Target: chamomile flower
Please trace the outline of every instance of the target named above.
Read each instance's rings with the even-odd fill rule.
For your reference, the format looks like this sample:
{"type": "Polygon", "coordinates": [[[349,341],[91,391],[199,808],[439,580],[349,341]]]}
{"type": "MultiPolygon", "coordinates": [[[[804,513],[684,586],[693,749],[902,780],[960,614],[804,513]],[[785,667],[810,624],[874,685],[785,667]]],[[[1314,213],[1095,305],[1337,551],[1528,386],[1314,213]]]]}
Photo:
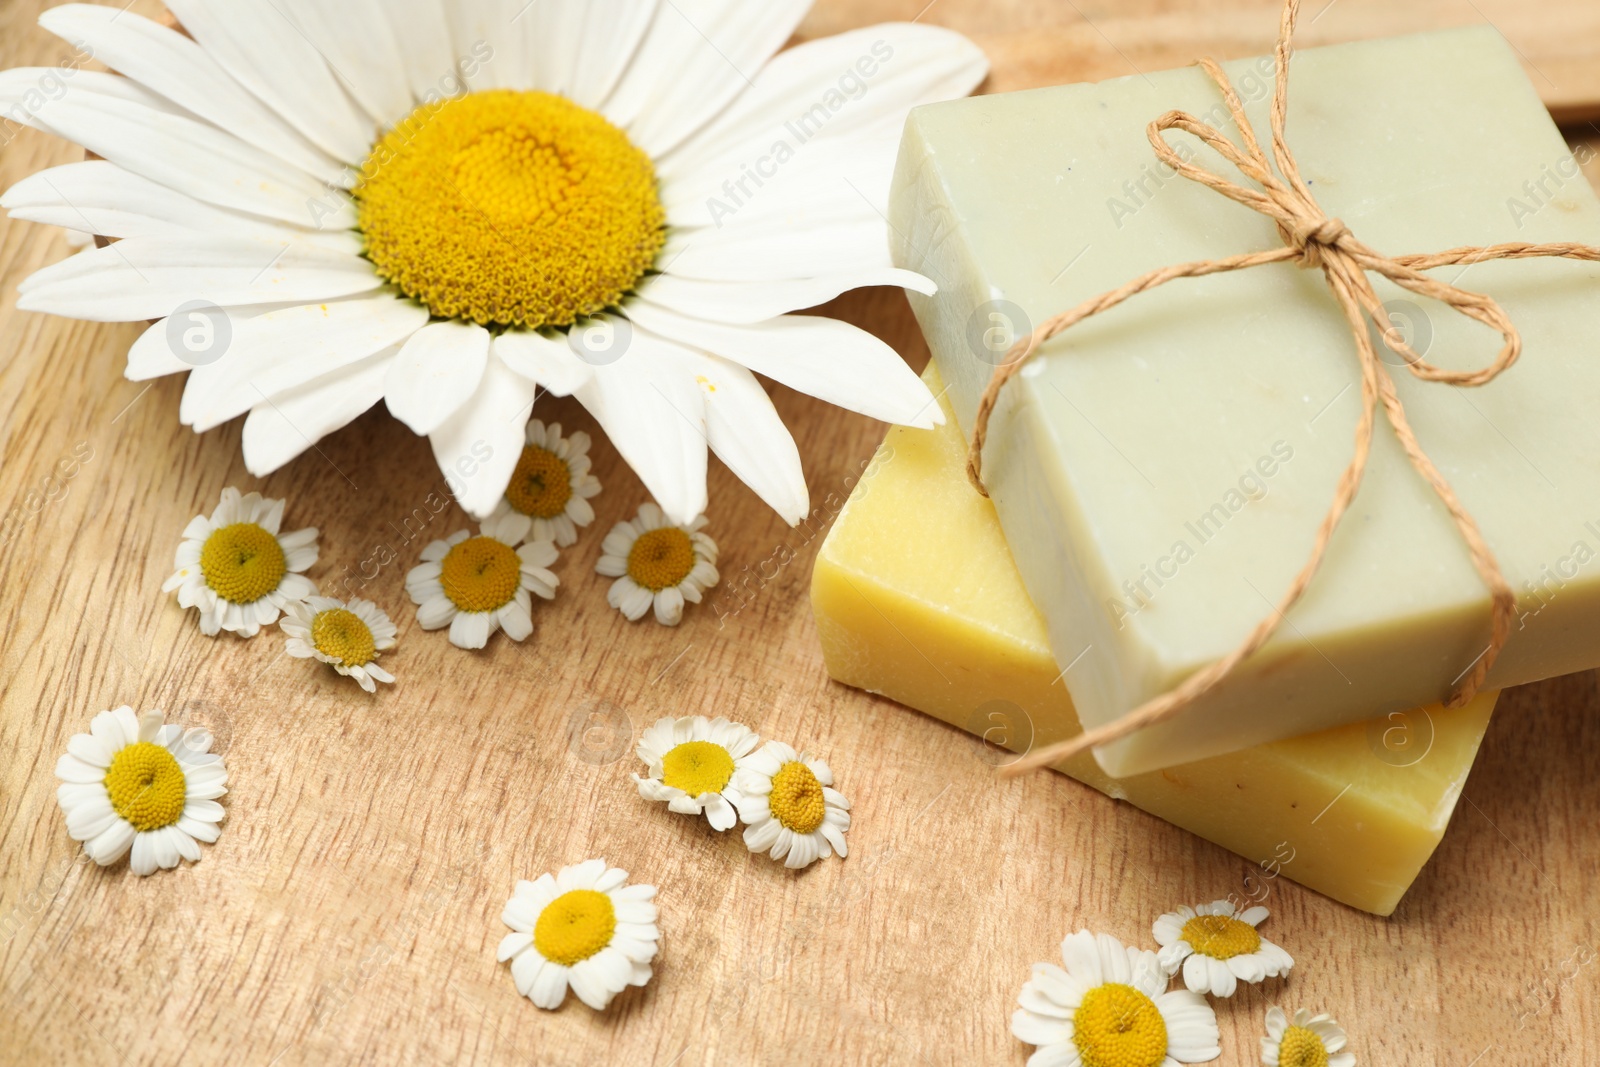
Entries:
{"type": "Polygon", "coordinates": [[[387,615],[372,602],[357,598],[345,603],[336,599],[317,596],[288,606],[279,627],[287,634],[286,652],[294,658],[314,658],[332,666],[337,673],[353,678],[367,693],[375,692],[375,682],[393,683],[394,677],[376,663],[378,653],[394,647],[397,629],[387,615]]]}
{"type": "Polygon", "coordinates": [[[135,874],[145,875],[178,865],[180,858],[198,862],[202,854],[197,842],[215,842],[225,810],[215,800],[226,793],[227,773],[219,755],[209,752],[212,736],[205,730],[164,723],[159,710],[136,715],[128,705],[96,714],[87,733],[73,735],[55,770],[62,782],[56,794],[72,839],[84,842],[85,851],[98,865],[110,865],[131,851],[130,867],[135,874]]]}
{"type": "Polygon", "coordinates": [[[563,438],[559,422],[546,426],[541,420],[533,419],[528,423],[525,443],[505,494],[495,512],[496,516],[514,512],[532,518],[531,540],[552,540],[559,548],[576,544],[578,529],[593,523],[595,516],[590,500],[601,492],[601,484],[590,471],[589,436],[581,430],[563,438]]]}
{"type": "Polygon", "coordinates": [[[783,742],[770,741],[746,760],[733,781],[739,793],[738,812],[746,827],[743,840],[751,852],[767,852],[774,860],[783,859],[787,868],[800,869],[835,852],[842,858],[848,855],[844,834],[850,828],[849,801],[832,787],[833,776],[827,762],[802,755],[783,742]]]}
{"type": "Polygon", "coordinates": [[[1168,990],[1169,979],[1153,952],[1126,946],[1111,936],[1081,930],[1061,941],[1062,966],[1038,962],[1020,993],[1010,1029],[1019,1040],[1038,1047],[1028,1060],[1030,1067],[1160,1067],[1207,1062],[1220,1056],[1219,1030],[1213,1010],[1202,996],[1185,990],[1168,990]]]}
{"type": "Polygon", "coordinates": [[[1353,1053],[1345,1051],[1346,1033],[1326,1012],[1314,1015],[1303,1009],[1297,1010],[1291,1020],[1280,1007],[1274,1006],[1267,1011],[1267,1035],[1261,1039],[1261,1062],[1269,1067],[1354,1067],[1356,1060],[1353,1053]]]}
{"type": "Polygon", "coordinates": [[[654,885],[627,885],[627,871],[608,867],[602,859],[592,859],[531,881],[519,881],[501,916],[512,932],[501,940],[496,958],[509,962],[517,991],[542,1009],[555,1009],[563,1003],[569,986],[583,1002],[595,1010],[605,1010],[614,996],[630,985],[643,987],[650,980],[659,938],[654,885]]]}
{"type": "Polygon", "coordinates": [[[716,585],[721,577],[715,565],[718,554],[716,543],[702,531],[708,521],[703,514],[687,524],[673,524],[656,504],[647,502],[639,507],[637,518],[617,523],[604,541],[596,572],[615,579],[608,592],[608,602],[631,621],[637,621],[653,608],[657,622],[673,627],[681,621],[685,602],[700,603],[703,591],[716,585]]]}
{"type": "Polygon", "coordinates": [[[1181,906],[1176,911],[1163,914],[1153,923],[1152,932],[1160,947],[1159,960],[1169,976],[1182,969],[1185,986],[1192,992],[1226,998],[1234,995],[1238,980],[1254,984],[1289,972],[1294,960],[1281,948],[1261,937],[1255,928],[1270,915],[1266,907],[1251,907],[1236,916],[1232,902],[1220,899],[1209,905],[1181,906]]]}
{"type": "Polygon", "coordinates": [[[412,569],[406,578],[407,593],[418,606],[418,621],[425,631],[449,626],[451,643],[465,649],[482,649],[496,629],[503,629],[510,638],[520,642],[532,633],[531,594],[552,600],[560,579],[547,569],[559,556],[554,544],[547,540],[523,542],[532,524],[529,516],[509,512],[484,521],[477,537],[464,530],[430,544],[421,552],[422,563],[412,569]]]}
{"type": "Polygon", "coordinates": [[[71,2],[49,8],[40,24],[116,72],[74,71],[71,93],[42,98],[40,68],[0,71],[0,111],[98,156],[29,176],[0,198],[12,216],[121,239],[40,270],[22,283],[19,308],[97,321],[159,320],[129,351],[128,378],[189,372],[179,419],[202,431],[244,414],[244,463],[258,476],[278,468],[378,402],[430,443],[442,470],[480,463],[458,499],[478,521],[494,511],[518,462],[526,418],[539,389],[580,401],[676,522],[706,511],[707,451],[714,451],[791,524],[810,511],[798,450],[755,374],[885,421],[934,426],[940,407],[893,348],[840,320],[791,314],[861,286],[892,285],[932,293],[928,277],[893,266],[885,220],[900,130],[913,106],[966,95],[988,71],[982,52],[955,32],[915,23],[880,24],[788,47],[812,0],[291,0],[169,0],[182,32],[120,9],[71,2]]]}
{"type": "Polygon", "coordinates": [[[198,516],[185,527],[175,558],[176,571],[162,584],[163,592],[176,591],[182,608],[198,608],[202,633],[210,636],[224,629],[243,637],[253,637],[262,627],[276,622],[287,604],[317,594],[316,586],[302,573],[318,560],[317,528],[309,527],[280,535],[285,500],[264,498],[256,491],[242,496],[236,488],[224,488],[220,501],[210,517],[198,516]]]}
{"type": "Polygon", "coordinates": [[[636,750],[638,757],[648,765],[648,777],[633,776],[645,800],[667,802],[670,811],[691,815],[703,813],[714,830],[725,831],[737,823],[737,805],[744,800],[733,780],[759,742],[759,737],[746,726],[721,718],[692,717],[662,718],[644,731],[636,750]]]}

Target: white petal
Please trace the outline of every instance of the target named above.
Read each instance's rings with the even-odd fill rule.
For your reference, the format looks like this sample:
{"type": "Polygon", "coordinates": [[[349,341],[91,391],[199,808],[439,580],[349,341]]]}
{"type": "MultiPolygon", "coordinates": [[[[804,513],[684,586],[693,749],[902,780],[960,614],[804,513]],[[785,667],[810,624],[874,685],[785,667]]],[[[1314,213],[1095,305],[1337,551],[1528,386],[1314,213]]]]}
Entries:
{"type": "Polygon", "coordinates": [[[753,77],[753,84],[726,111],[658,163],[664,178],[670,181],[708,163],[727,176],[729,161],[750,157],[782,140],[807,151],[828,140],[849,136],[860,152],[881,151],[892,157],[898,148],[898,134],[912,106],[966,95],[981,82],[989,67],[983,53],[964,36],[938,27],[908,23],[877,24],[800,44],[777,55],[753,77]],[[888,129],[889,137],[859,136],[888,129]]]}
{"type": "Polygon", "coordinates": [[[168,5],[183,26],[225,70],[304,135],[336,159],[356,165],[363,161],[372,146],[376,125],[357,110],[313,44],[279,4],[254,0],[170,0],[168,5]]]}
{"type": "MultiPolygon", "coordinates": [[[[836,203],[818,193],[826,187],[820,182],[810,183],[813,194],[802,199],[774,190],[774,202],[782,211],[775,222],[749,214],[737,214],[721,228],[674,228],[661,254],[662,271],[673,277],[705,281],[781,282],[828,274],[847,264],[858,270],[868,266],[881,272],[893,266],[883,218],[857,197],[854,205],[836,203]],[[820,202],[820,207],[835,218],[814,220],[803,201],[820,202]]],[[[671,221],[675,227],[684,226],[675,216],[671,221]]],[[[713,196],[696,204],[717,201],[713,196]]]]}
{"type": "Polygon", "coordinates": [[[693,317],[734,324],[751,324],[765,321],[787,313],[820,305],[849,290],[867,286],[897,286],[932,296],[938,287],[922,275],[903,269],[869,265],[858,269],[842,266],[839,271],[823,276],[783,281],[710,281],[660,274],[648,278],[637,287],[637,296],[693,317]]]}
{"type": "Polygon", "coordinates": [[[743,0],[675,0],[660,5],[640,47],[602,112],[628,132],[632,141],[654,156],[667,152],[748,88],[762,67],[790,37],[811,5],[811,0],[769,0],[760,4],[743,0]]]}
{"type": "Polygon", "coordinates": [[[451,622],[449,636],[452,643],[461,648],[472,650],[481,649],[485,647],[495,628],[495,621],[492,613],[459,612],[451,622]]]}
{"type": "Polygon", "coordinates": [[[76,72],[71,92],[51,101],[37,116],[18,105],[34,88],[39,75],[24,67],[0,72],[0,103],[10,105],[6,117],[53,132],[130,171],[206,202],[298,225],[350,227],[356,221],[353,207],[343,192],[335,192],[297,168],[217,127],[175,111],[171,105],[147,93],[126,78],[89,71],[76,72]],[[324,211],[313,211],[310,205],[326,202],[324,211]]]}
{"type": "Polygon", "coordinates": [[[1066,970],[1070,976],[1089,987],[1100,985],[1105,981],[1101,958],[1095,936],[1085,930],[1081,930],[1064,938],[1061,947],[1062,955],[1066,970]]]}
{"type": "Polygon", "coordinates": [[[750,371],[734,363],[696,353],[686,353],[694,379],[704,395],[709,445],[719,458],[789,524],[794,525],[809,512],[809,497],[797,447],[766,393],[750,371]]]}
{"type": "Polygon", "coordinates": [[[347,230],[318,231],[270,221],[208,204],[102,159],[62,165],[32,174],[6,191],[0,203],[13,217],[117,238],[210,235],[228,235],[275,241],[299,240],[358,256],[363,251],[359,236],[347,230]]]}
{"type": "Polygon", "coordinates": [[[460,93],[463,88],[457,68],[458,61],[476,66],[482,59],[478,55],[455,55],[441,0],[383,0],[383,7],[398,47],[413,96],[418,102],[429,102],[460,93]]]}
{"type": "Polygon", "coordinates": [[[385,391],[388,411],[419,435],[429,435],[469,400],[480,384],[489,357],[490,333],[479,325],[456,321],[443,321],[429,324],[412,335],[391,365],[385,391]]]}
{"type": "Polygon", "coordinates": [[[384,0],[338,0],[330,3],[319,0],[283,0],[286,16],[292,16],[299,30],[325,60],[326,64],[378,127],[388,129],[413,111],[413,100],[399,48],[384,11],[384,0]]]}
{"type": "MultiPolygon", "coordinates": [[[[542,4],[545,0],[535,0],[535,5],[523,0],[514,6],[501,0],[443,0],[443,10],[457,60],[470,54],[484,54],[486,61],[470,66],[458,66],[463,81],[475,91],[516,87],[517,75],[527,73],[515,68],[525,51],[520,40],[508,44],[511,37],[520,37],[522,20],[512,21],[518,10],[542,4]]],[[[525,10],[522,19],[529,16],[525,10]]]]}
{"type": "Polygon", "coordinates": [[[647,301],[637,301],[629,306],[629,314],[640,326],[688,345],[698,347],[821,400],[885,421],[926,428],[943,423],[942,411],[923,382],[890,346],[863,330],[841,321],[813,316],[787,315],[754,325],[734,326],[693,318],[647,301]]]}
{"type": "Polygon", "coordinates": [[[721,795],[714,795],[704,806],[704,811],[708,822],[714,830],[725,831],[736,825],[737,815],[733,805],[721,795]]]}
{"type": "Polygon", "coordinates": [[[568,986],[569,970],[565,967],[548,961],[537,973],[527,997],[537,1006],[547,1009],[558,1008],[565,998],[568,986]]]}
{"type": "Polygon", "coordinates": [[[104,866],[115,862],[127,853],[136,836],[136,832],[128,822],[119,819],[95,838],[85,843],[85,852],[98,864],[104,866]]]}
{"type": "Polygon", "coordinates": [[[108,768],[116,751],[101,738],[90,733],[73,735],[68,741],[67,752],[93,767],[108,768]]]}
{"type": "Polygon", "coordinates": [[[495,338],[493,345],[495,355],[514,371],[536,383],[555,396],[569,396],[592,378],[592,366],[575,354],[566,337],[561,335],[547,336],[536,331],[510,330],[495,338]]]}
{"type": "Polygon", "coordinates": [[[493,84],[512,89],[535,89],[566,96],[577,54],[586,8],[598,8],[609,15],[616,3],[528,2],[524,0],[477,0],[497,29],[489,41],[495,53],[490,63],[493,84]]]}
{"type": "Polygon", "coordinates": [[[571,69],[563,79],[561,87],[572,100],[588,108],[597,109],[612,91],[635,54],[656,13],[659,0],[626,0],[619,4],[586,3],[581,5],[583,19],[576,49],[562,41],[532,42],[536,57],[549,63],[548,53],[566,51],[570,57],[571,69]]]}
{"type": "Polygon", "coordinates": [[[164,317],[186,303],[201,301],[220,307],[288,301],[330,300],[374,290],[383,284],[366,260],[303,243],[281,244],[237,238],[195,238],[136,238],[85,251],[35,273],[19,286],[21,309],[99,321],[136,321],[164,317]]]}
{"type": "Polygon", "coordinates": [[[375,404],[382,396],[392,349],[273,395],[253,408],[243,427],[242,445],[246,468],[258,478],[269,474],[314,445],[321,438],[346,425],[375,404]]]}
{"type": "Polygon", "coordinates": [[[292,128],[243,88],[193,39],[123,8],[74,3],[47,9],[38,20],[45,29],[91,52],[95,59],[226,131],[247,132],[251,143],[307,172],[325,183],[339,180],[341,166],[295,133],[292,128]]]}
{"type": "Polygon", "coordinates": [[[689,523],[706,509],[707,430],[704,397],[688,372],[683,347],[637,330],[626,353],[617,362],[595,367],[593,378],[575,394],[605,430],[612,443],[675,522],[689,523]]]}
{"type": "Polygon", "coordinates": [[[197,369],[180,406],[180,418],[199,432],[215,427],[275,396],[401,344],[428,321],[427,310],[385,292],[357,299],[303,305],[261,315],[241,322],[221,359],[197,369]]]}
{"type": "MultiPolygon", "coordinates": [[[[654,601],[654,612],[656,620],[663,625],[676,627],[681,621],[684,608],[684,598],[676,588],[669,587],[655,594],[654,601]]],[[[690,811],[697,812],[703,806],[692,798],[688,798],[695,805],[690,811]]]]}
{"type": "Polygon", "coordinates": [[[547,961],[534,950],[524,952],[513,960],[511,969],[514,982],[519,993],[525,996],[529,995],[533,988],[535,980],[547,961]]]}
{"type": "Polygon", "coordinates": [[[154,834],[139,832],[133,837],[130,861],[130,869],[135,875],[146,876],[158,869],[154,834]]]}
{"type": "Polygon", "coordinates": [[[522,451],[525,427],[537,389],[531,381],[511,372],[499,360],[490,359],[476,393],[429,436],[435,457],[458,502],[468,513],[480,519],[489,515],[499,502],[522,451]]]}
{"type": "Polygon", "coordinates": [[[532,937],[531,933],[514,930],[503,937],[497,949],[497,959],[502,962],[506,961],[532,945],[532,937]]]}
{"type": "MultiPolygon", "coordinates": [[[[530,609],[527,603],[521,603],[514,601],[499,609],[499,620],[502,629],[510,639],[521,642],[534,632],[530,609]]],[[[522,596],[526,598],[525,591],[522,596]]]]}
{"type": "Polygon", "coordinates": [[[1207,968],[1210,996],[1225,998],[1233,995],[1237,987],[1237,979],[1224,961],[1197,955],[1189,958],[1193,960],[1201,960],[1207,968]]]}
{"type": "MultiPolygon", "coordinates": [[[[144,331],[129,349],[125,377],[134,381],[193,370],[199,366],[220,359],[226,352],[243,321],[284,308],[277,304],[229,308],[191,308],[180,314],[156,321],[144,331]]],[[[208,527],[193,536],[202,540],[211,531],[208,527]]],[[[179,567],[198,562],[198,554],[192,561],[179,561],[179,567]]]]}
{"type": "Polygon", "coordinates": [[[585,1004],[596,1010],[602,1010],[607,1007],[613,995],[603,978],[596,963],[597,957],[592,957],[579,963],[570,969],[568,978],[573,991],[585,1004]]]}

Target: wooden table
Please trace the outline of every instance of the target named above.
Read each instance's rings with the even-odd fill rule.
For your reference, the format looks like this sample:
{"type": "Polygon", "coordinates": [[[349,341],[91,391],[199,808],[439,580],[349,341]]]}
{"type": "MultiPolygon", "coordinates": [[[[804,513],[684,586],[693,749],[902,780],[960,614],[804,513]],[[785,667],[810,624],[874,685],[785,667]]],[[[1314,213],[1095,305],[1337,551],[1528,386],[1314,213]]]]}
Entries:
{"type": "MultiPolygon", "coordinates": [[[[0,558],[0,1061],[14,1063],[426,1064],[463,1061],[550,1064],[1022,1064],[1027,1051],[1007,1030],[1028,967],[1082,925],[1148,944],[1150,919],[1176,904],[1240,892],[1253,864],[1054,774],[1001,783],[969,738],[935,721],[826,679],[806,596],[811,560],[846,484],[884,428],[778,387],[774,401],[798,438],[821,523],[790,531],[719,465],[711,472],[712,519],[727,576],[755,594],[737,616],[693,609],[678,630],[622,621],[592,571],[602,532],[642,500],[643,489],[600,439],[598,524],[560,561],[561,597],[538,612],[535,638],[470,655],[417,628],[402,582],[423,543],[465,524],[453,509],[407,540],[404,522],[442,482],[425,443],[377,409],[264,482],[243,470],[237,422],[198,438],[178,425],[179,379],[134,385],[120,376],[135,325],[97,326],[15,312],[15,284],[67,250],[60,234],[10,222],[0,227],[0,506],[25,509],[0,558]],[[316,580],[377,599],[400,623],[396,687],[371,698],[325,669],[282,656],[282,636],[208,639],[161,589],[182,526],[231,484],[289,498],[289,522],[323,529],[316,580]],[[224,833],[199,864],[144,879],[84,862],[55,805],[53,762],[98,709],[155,707],[215,731],[232,776],[224,833]],[[635,795],[630,738],[660,715],[724,714],[828,757],[855,808],[850,857],[795,874],[635,795]],[[495,955],[501,907],[516,879],[599,855],[660,886],[663,946],[654,981],[599,1016],[574,1000],[553,1014],[520,999],[495,955]],[[51,468],[78,449],[91,451],[70,481],[50,481],[51,468]],[[388,546],[398,560],[363,582],[360,571],[388,546]]],[[[1372,919],[1280,879],[1271,884],[1269,933],[1300,961],[1291,977],[1220,1005],[1224,1064],[1252,1064],[1267,1004],[1327,1008],[1345,1022],[1362,1065],[1581,1064],[1600,1059],[1600,960],[1600,809],[1600,694],[1588,673],[1507,692],[1443,845],[1391,920],[1372,919]]],[[[1076,7],[1034,0],[945,0],[924,16],[978,32],[1008,87],[1066,80],[1074,59],[1049,60],[1027,33],[1094,35],[1094,20],[1115,18],[1121,52],[1144,55],[1134,14],[1193,22],[1212,5],[1198,0],[1076,7]]],[[[879,333],[919,366],[927,353],[900,295],[855,293],[826,309],[879,333]]],[[[40,0],[14,0],[0,12],[2,65],[55,61],[62,46],[32,26],[40,0]]],[[[824,33],[872,17],[912,17],[925,0],[823,1],[806,31],[824,33]]],[[[0,157],[3,184],[75,154],[69,146],[23,131],[0,157]]],[[[1249,48],[1269,42],[1273,4],[1252,3],[1249,48]]],[[[542,416],[594,431],[575,404],[539,401],[542,416]]],[[[1437,2],[1456,21],[1474,21],[1475,0],[1437,2]]],[[[1594,37],[1581,62],[1600,70],[1594,37]]]]}

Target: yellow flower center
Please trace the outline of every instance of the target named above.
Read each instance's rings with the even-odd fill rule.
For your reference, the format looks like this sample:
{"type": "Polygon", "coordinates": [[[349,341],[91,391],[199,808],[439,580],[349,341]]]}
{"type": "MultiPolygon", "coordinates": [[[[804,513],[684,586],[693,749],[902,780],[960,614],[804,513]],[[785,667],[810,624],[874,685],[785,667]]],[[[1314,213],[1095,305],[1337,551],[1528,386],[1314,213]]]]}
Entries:
{"type": "Polygon", "coordinates": [[[506,496],[513,509],[525,515],[547,519],[561,515],[572,495],[570,468],[566,462],[549,450],[532,445],[524,447],[506,491],[506,496]]]}
{"type": "Polygon", "coordinates": [[[733,758],[725,748],[712,742],[703,740],[685,742],[668,751],[663,758],[663,784],[680,789],[690,797],[719,792],[727,785],[735,770],[733,758]]]}
{"type": "Polygon", "coordinates": [[[801,761],[790,761],[782,766],[772,780],[769,808],[780,824],[791,831],[802,834],[812,834],[822,825],[825,813],[825,802],[822,785],[813,772],[801,761]]]}
{"type": "Polygon", "coordinates": [[[1320,1037],[1310,1029],[1291,1025],[1286,1030],[1280,1043],[1279,1054],[1279,1067],[1328,1067],[1329,1055],[1320,1037]]]}
{"type": "Polygon", "coordinates": [[[1107,983],[1088,990],[1073,1017],[1073,1039],[1085,1067],[1158,1067],[1165,1060],[1168,1044],[1167,1028],[1155,1003],[1145,994],[1126,984],[1107,983]]]}
{"type": "Polygon", "coordinates": [[[1260,948],[1261,938],[1253,926],[1238,919],[1220,915],[1200,915],[1186,921],[1182,929],[1182,938],[1199,954],[1221,960],[1255,952],[1260,948]]]}
{"type": "Polygon", "coordinates": [[[138,831],[149,832],[176,823],[182,816],[186,800],[186,781],[178,760],[165,748],[151,742],[138,742],[121,748],[113,758],[104,780],[114,811],[138,831]]]}
{"type": "Polygon", "coordinates": [[[591,889],[578,889],[561,894],[543,910],[536,922],[534,932],[534,945],[545,959],[569,967],[596,954],[609,945],[616,926],[615,909],[608,895],[591,889]]]}
{"type": "Polygon", "coordinates": [[[493,538],[478,536],[469,538],[452,547],[441,562],[441,584],[446,597],[461,611],[477,613],[495,610],[511,602],[520,586],[521,559],[511,547],[493,538]]]}
{"type": "Polygon", "coordinates": [[[564,326],[618,304],[652,266],[666,239],[665,219],[651,159],[604,117],[556,95],[535,91],[492,90],[422,105],[378,142],[364,165],[355,193],[367,255],[380,275],[439,317],[468,319],[483,325],[564,326]]]}
{"type": "Polygon", "coordinates": [[[200,566],[205,583],[222,599],[234,603],[251,603],[274,591],[287,572],[285,555],[275,536],[256,523],[236,523],[213,530],[202,547],[200,566]]]}
{"type": "Polygon", "coordinates": [[[347,667],[362,666],[372,661],[376,651],[372,631],[362,619],[349,610],[338,608],[321,611],[313,617],[311,628],[312,642],[318,651],[347,667]]]}
{"type": "Polygon", "coordinates": [[[634,543],[629,553],[626,572],[637,585],[656,592],[677,585],[687,578],[695,564],[695,551],[689,535],[677,527],[662,527],[642,533],[634,543]]]}

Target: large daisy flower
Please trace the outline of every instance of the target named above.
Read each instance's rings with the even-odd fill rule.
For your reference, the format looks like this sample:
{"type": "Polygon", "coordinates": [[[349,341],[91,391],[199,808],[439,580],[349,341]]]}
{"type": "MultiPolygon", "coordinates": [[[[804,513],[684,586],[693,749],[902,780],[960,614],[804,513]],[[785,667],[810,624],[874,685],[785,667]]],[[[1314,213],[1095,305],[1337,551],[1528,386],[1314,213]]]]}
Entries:
{"type": "Polygon", "coordinates": [[[643,986],[649,982],[658,945],[656,887],[643,884],[627,885],[627,871],[608,867],[602,859],[592,859],[531,881],[519,880],[501,918],[512,931],[501,940],[497,959],[510,962],[516,989],[540,1008],[555,1009],[564,1002],[569,985],[582,1001],[595,1010],[603,1010],[627,985],[643,986]]]}
{"type": "Polygon", "coordinates": [[[746,760],[733,780],[740,797],[737,807],[740,817],[747,825],[742,839],[751,852],[767,852],[773,860],[783,859],[787,868],[801,869],[836,852],[842,859],[848,855],[844,834],[850,829],[849,801],[833,787],[834,778],[826,761],[804,755],[785,743],[770,741],[746,760]]]}
{"type": "Polygon", "coordinates": [[[85,851],[98,865],[110,865],[131,851],[130,867],[136,875],[148,875],[159,869],[176,867],[180,859],[201,860],[198,842],[215,842],[225,810],[215,800],[226,793],[227,774],[219,755],[210,752],[211,735],[205,730],[164,723],[159,710],[136,715],[129,706],[100,712],[92,719],[89,733],[73,735],[55,770],[62,782],[56,795],[73,839],[84,842],[85,851]]]}
{"type": "Polygon", "coordinates": [[[199,608],[201,631],[209,637],[224,629],[243,637],[253,637],[262,626],[274,623],[288,604],[316,594],[316,586],[302,573],[318,559],[317,528],[309,527],[280,535],[285,500],[268,499],[255,492],[241,496],[237,488],[224,488],[219,504],[210,517],[197,516],[185,528],[175,556],[176,571],[163,583],[163,592],[176,591],[181,608],[199,608]]]}
{"type": "Polygon", "coordinates": [[[477,537],[462,529],[446,539],[431,542],[420,554],[423,562],[407,573],[406,591],[418,608],[418,621],[425,631],[449,627],[450,642],[464,649],[482,649],[495,630],[503,629],[512,640],[521,642],[533,632],[530,593],[552,600],[560,579],[547,568],[559,557],[554,544],[547,540],[524,542],[532,521],[525,515],[509,513],[484,521],[477,537]]]}
{"type": "Polygon", "coordinates": [[[1159,961],[1167,974],[1176,974],[1181,967],[1186,987],[1193,992],[1226,998],[1233,995],[1239,981],[1254,983],[1285,974],[1293,967],[1293,959],[1285,950],[1261,937],[1256,927],[1269,916],[1268,909],[1256,905],[1236,915],[1234,905],[1229,900],[1218,900],[1209,905],[1181,906],[1175,911],[1161,915],[1152,925],[1153,936],[1160,946],[1159,961]]]}
{"type": "Polygon", "coordinates": [[[44,12],[40,23],[118,73],[72,70],[69,93],[41,93],[56,71],[22,67],[0,73],[0,105],[7,117],[76,142],[100,158],[34,174],[0,200],[14,216],[123,240],[43,269],[23,283],[19,308],[99,321],[158,320],[130,350],[129,378],[190,371],[179,418],[199,432],[244,414],[244,462],[257,475],[274,470],[382,399],[395,417],[426,436],[465,508],[479,519],[493,512],[522,454],[523,428],[538,389],[578,397],[670,516],[685,523],[705,509],[707,446],[792,524],[809,511],[797,448],[752,372],[884,421],[934,426],[940,411],[920,381],[890,347],[844,322],[788,314],[864,285],[894,285],[932,293],[932,281],[891,265],[884,217],[899,134],[910,107],[967,94],[987,73],[982,53],[956,33],[914,23],[871,26],[786,49],[811,0],[405,0],[167,0],[182,33],[114,7],[66,3],[44,12]]]}
{"type": "Polygon", "coordinates": [[[355,598],[347,603],[333,598],[311,597],[304,602],[288,605],[279,626],[287,636],[286,651],[291,657],[316,659],[333,667],[338,674],[350,677],[368,693],[375,692],[377,682],[394,683],[394,677],[376,663],[378,654],[395,646],[397,629],[388,616],[371,601],[355,598]]]}
{"type": "Polygon", "coordinates": [[[1267,1034],[1261,1040],[1261,1062],[1269,1067],[1355,1067],[1355,1055],[1345,1049],[1347,1034],[1328,1013],[1313,1014],[1303,1009],[1297,1010],[1292,1019],[1279,1007],[1274,1006],[1268,1009],[1266,1020],[1267,1034]]]}
{"type": "Polygon", "coordinates": [[[504,496],[494,512],[495,516],[516,512],[532,519],[531,540],[551,540],[560,548],[576,544],[578,529],[594,522],[595,514],[589,501],[601,491],[601,483],[590,471],[590,437],[581,430],[563,438],[560,423],[553,423],[547,428],[541,419],[533,419],[527,423],[525,444],[504,496]]]}
{"type": "Polygon", "coordinates": [[[643,799],[667,803],[670,811],[692,815],[703,813],[714,830],[725,831],[737,823],[737,806],[743,799],[735,783],[736,774],[747,762],[747,758],[760,742],[758,736],[746,726],[721,718],[692,717],[662,718],[643,732],[635,753],[648,766],[648,777],[633,776],[643,799]]]}
{"type": "Polygon", "coordinates": [[[602,543],[602,553],[596,564],[596,573],[615,579],[608,591],[608,603],[631,621],[637,621],[653,608],[657,622],[674,627],[681,621],[685,603],[700,603],[704,591],[717,584],[721,577],[717,569],[718,547],[704,531],[708,521],[704,515],[682,524],[672,522],[656,504],[647,502],[639,507],[637,518],[617,523],[602,543]]]}
{"type": "Polygon", "coordinates": [[[1167,991],[1169,978],[1153,952],[1124,945],[1115,938],[1082,930],[1065,938],[1060,947],[1065,968],[1051,963],[1037,963],[1018,997],[1019,1008],[1012,1017],[1012,1033],[1020,1040],[1038,1047],[1028,1060],[1029,1067],[1069,1067],[1109,1065],[1120,1067],[1167,1067],[1211,1061],[1220,1055],[1219,1030],[1213,1010],[1201,995],[1185,990],[1167,991]]]}

